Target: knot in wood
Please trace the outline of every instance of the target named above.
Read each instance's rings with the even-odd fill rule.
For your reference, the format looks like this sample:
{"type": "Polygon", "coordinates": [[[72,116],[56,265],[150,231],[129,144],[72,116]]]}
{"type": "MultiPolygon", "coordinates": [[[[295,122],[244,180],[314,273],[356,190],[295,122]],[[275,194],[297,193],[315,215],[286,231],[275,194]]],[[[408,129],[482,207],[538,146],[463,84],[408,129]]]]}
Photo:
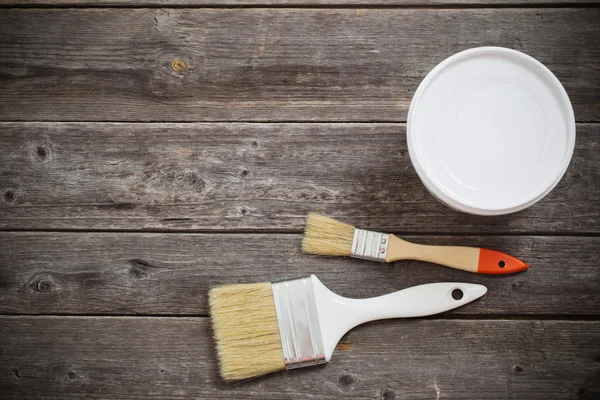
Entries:
{"type": "Polygon", "coordinates": [[[519,374],[523,372],[523,367],[521,365],[517,364],[518,365],[514,365],[512,369],[514,373],[519,374]]]}
{"type": "Polygon", "coordinates": [[[41,293],[48,293],[54,289],[54,284],[51,280],[43,278],[37,282],[36,286],[36,290],[41,293]]]}
{"type": "Polygon", "coordinates": [[[396,391],[393,389],[389,387],[384,387],[380,390],[379,395],[379,399],[382,400],[395,400],[397,396],[396,395],[396,391]]]}
{"type": "Polygon", "coordinates": [[[15,197],[15,195],[13,191],[11,190],[6,190],[4,193],[3,197],[5,202],[10,203],[14,201],[15,197]]]}
{"type": "Polygon", "coordinates": [[[2,190],[2,199],[5,203],[10,204],[14,203],[20,197],[18,193],[15,189],[11,188],[6,188],[2,190]]]}
{"type": "Polygon", "coordinates": [[[35,157],[38,161],[43,162],[47,161],[48,160],[50,155],[50,151],[48,147],[42,144],[39,144],[35,149],[35,157]]]}
{"type": "Polygon", "coordinates": [[[129,276],[134,279],[145,279],[149,275],[148,268],[151,268],[152,266],[146,262],[138,259],[131,260],[132,265],[129,270],[129,276]]]}
{"type": "Polygon", "coordinates": [[[183,59],[179,58],[174,58],[171,62],[171,66],[173,71],[179,73],[185,72],[191,68],[191,66],[186,63],[183,59]]]}
{"type": "Polygon", "coordinates": [[[338,378],[338,386],[341,390],[346,391],[352,390],[352,389],[358,385],[359,381],[359,377],[357,374],[351,373],[347,371],[344,371],[338,378]]]}
{"type": "Polygon", "coordinates": [[[243,178],[248,177],[250,174],[250,170],[248,168],[242,167],[239,171],[239,176],[243,178]]]}

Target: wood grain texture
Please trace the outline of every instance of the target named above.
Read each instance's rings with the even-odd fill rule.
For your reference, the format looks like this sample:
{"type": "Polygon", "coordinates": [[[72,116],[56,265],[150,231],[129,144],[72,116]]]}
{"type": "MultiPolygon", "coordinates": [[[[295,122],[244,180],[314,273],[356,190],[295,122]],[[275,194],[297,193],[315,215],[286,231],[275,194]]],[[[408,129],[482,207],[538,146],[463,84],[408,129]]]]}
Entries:
{"type": "Polygon", "coordinates": [[[600,399],[600,270],[596,261],[600,242],[600,123],[600,11],[595,0],[269,0],[4,0],[0,6],[54,6],[62,9],[4,9],[0,14],[0,121],[0,138],[0,241],[0,399],[298,399],[600,399]],[[468,216],[450,210],[429,196],[410,164],[405,141],[405,120],[411,98],[426,73],[449,54],[484,44],[523,50],[548,66],[566,87],[578,119],[576,148],[570,168],[558,186],[541,203],[514,215],[499,217],[468,216]],[[333,291],[349,297],[369,297],[432,281],[459,281],[485,284],[490,290],[482,299],[451,312],[426,319],[375,322],[351,331],[342,341],[329,365],[286,372],[232,385],[218,379],[206,293],[218,284],[271,281],[316,273],[333,291]],[[481,276],[413,260],[387,265],[352,259],[307,256],[300,251],[301,231],[308,211],[322,212],[364,228],[403,233],[400,237],[426,244],[483,246],[513,253],[533,266],[525,273],[507,276],[481,276]],[[258,8],[287,5],[324,8],[258,8]],[[126,8],[69,8],[114,5],[126,8]],[[365,4],[373,9],[342,8],[365,4]],[[530,8],[495,8],[511,4],[530,8]]]}
{"type": "Polygon", "coordinates": [[[522,50],[546,64],[563,83],[573,104],[577,120],[581,122],[600,121],[600,73],[599,8],[479,9],[258,9],[23,9],[7,10],[0,14],[0,119],[5,120],[69,121],[404,121],[411,98],[422,79],[435,65],[452,54],[471,47],[495,45],[522,50]]]}
{"type": "Polygon", "coordinates": [[[355,226],[391,232],[463,232],[467,233],[564,232],[595,233],[600,231],[600,124],[578,124],[575,152],[570,167],[560,183],[545,199],[524,211],[509,216],[483,217],[458,213],[441,204],[428,193],[411,165],[405,142],[405,126],[400,124],[150,124],[75,123],[0,123],[0,229],[105,229],[199,231],[302,231],[307,213],[313,211],[331,215],[355,226]]]}
{"type": "Polygon", "coordinates": [[[138,233],[0,233],[0,313],[27,314],[208,315],[207,293],[210,288],[220,284],[266,282],[315,274],[332,290],[344,296],[360,298],[377,296],[419,284],[439,281],[480,283],[488,287],[488,294],[476,302],[450,313],[468,315],[600,315],[600,271],[597,264],[597,251],[600,247],[600,237],[531,237],[527,236],[495,237],[408,236],[409,240],[428,244],[481,246],[505,251],[531,263],[531,268],[525,273],[502,276],[480,275],[416,261],[399,261],[390,265],[347,258],[328,258],[303,254],[300,249],[301,235],[259,234],[160,234],[138,233]]]}
{"type": "Polygon", "coordinates": [[[61,7],[84,6],[117,6],[134,7],[163,6],[167,7],[178,6],[197,6],[220,7],[234,6],[267,7],[279,6],[294,7],[319,6],[363,6],[367,7],[380,6],[398,6],[403,7],[437,5],[479,5],[484,7],[495,6],[516,6],[565,5],[593,5],[599,3],[599,0],[299,0],[176,0],[1,0],[0,5],[5,6],[48,6],[61,7]]]}
{"type": "Polygon", "coordinates": [[[302,398],[335,399],[341,398],[366,399],[496,399],[503,398],[526,399],[596,399],[600,394],[600,366],[598,362],[600,325],[592,322],[538,321],[402,320],[378,322],[359,327],[349,333],[327,365],[272,374],[249,382],[227,384],[218,378],[209,322],[208,318],[188,318],[8,317],[0,317],[0,348],[2,359],[0,370],[0,390],[5,399],[43,398],[48,399],[112,398],[117,399],[177,399],[186,398],[219,399],[295,399],[302,398]]]}

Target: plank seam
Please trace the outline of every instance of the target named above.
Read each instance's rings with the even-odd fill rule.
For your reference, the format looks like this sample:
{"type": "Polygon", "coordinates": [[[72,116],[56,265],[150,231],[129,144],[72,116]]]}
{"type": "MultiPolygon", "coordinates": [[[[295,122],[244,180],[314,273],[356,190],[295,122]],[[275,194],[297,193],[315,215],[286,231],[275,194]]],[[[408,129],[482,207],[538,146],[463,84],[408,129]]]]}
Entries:
{"type": "MultiPolygon", "coordinates": [[[[360,120],[356,121],[348,120],[336,120],[332,121],[324,120],[199,120],[195,121],[161,120],[134,121],[120,120],[79,120],[75,121],[53,120],[0,120],[0,124],[24,124],[28,123],[85,124],[176,124],[180,125],[189,124],[257,124],[315,124],[313,125],[322,124],[338,125],[349,124],[391,124],[406,125],[407,120],[360,120]]],[[[600,121],[576,121],[576,124],[596,125],[600,124],[600,121]]]]}
{"type": "Polygon", "coordinates": [[[437,10],[454,9],[529,9],[560,8],[600,8],[600,2],[591,2],[571,3],[567,2],[561,3],[533,3],[523,4],[519,3],[487,4],[485,2],[468,4],[417,4],[413,3],[403,4],[349,4],[345,5],[327,4],[270,4],[266,3],[237,5],[229,4],[180,4],[164,4],[160,3],[140,5],[112,4],[108,3],[102,4],[41,4],[31,3],[27,4],[9,3],[0,5],[0,9],[12,8],[17,9],[77,9],[96,8],[117,9],[121,8],[130,9],[218,9],[226,10],[253,9],[336,9],[429,9],[437,10]]]}
{"type": "MultiPolygon", "coordinates": [[[[517,321],[521,320],[532,321],[536,320],[555,321],[579,321],[600,322],[600,315],[595,315],[585,314],[579,315],[557,314],[487,314],[442,314],[426,317],[420,317],[419,320],[462,320],[469,321],[474,320],[483,321],[487,320],[494,321],[499,321],[503,320],[510,321],[517,321]]],[[[27,313],[0,313],[0,318],[14,318],[23,317],[46,318],[92,318],[96,317],[107,318],[128,318],[132,319],[141,318],[166,318],[183,319],[188,318],[199,319],[210,318],[209,313],[189,314],[112,314],[94,313],[78,314],[56,313],[45,314],[27,313]]]]}
{"type": "MultiPolygon", "coordinates": [[[[155,229],[151,230],[141,229],[137,230],[119,229],[63,229],[59,228],[45,229],[29,229],[7,228],[0,228],[0,233],[106,233],[129,234],[157,234],[186,235],[271,235],[301,235],[304,230],[281,230],[277,229],[251,230],[238,229],[218,230],[193,230],[155,229]]],[[[543,237],[600,237],[600,232],[550,232],[546,231],[530,232],[479,232],[475,231],[467,232],[437,231],[391,231],[390,233],[400,236],[445,236],[468,237],[476,236],[495,237],[518,236],[543,237]]]]}

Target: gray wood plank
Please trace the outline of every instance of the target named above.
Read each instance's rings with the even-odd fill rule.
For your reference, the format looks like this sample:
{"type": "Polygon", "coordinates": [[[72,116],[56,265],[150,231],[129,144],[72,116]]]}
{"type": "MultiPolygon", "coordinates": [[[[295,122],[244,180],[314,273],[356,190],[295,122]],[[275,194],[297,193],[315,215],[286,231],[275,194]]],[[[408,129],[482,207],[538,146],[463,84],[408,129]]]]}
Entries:
{"type": "Polygon", "coordinates": [[[598,362],[600,326],[598,322],[552,321],[531,321],[411,320],[378,322],[359,327],[350,332],[327,365],[277,373],[244,383],[228,384],[218,379],[209,320],[204,318],[0,317],[0,349],[2,356],[0,371],[0,391],[5,399],[78,399],[83,398],[146,399],[150,398],[173,399],[189,398],[216,399],[336,399],[341,398],[368,399],[594,399],[600,397],[600,366],[598,362]]]}
{"type": "Polygon", "coordinates": [[[302,254],[300,249],[301,235],[261,234],[162,234],[140,233],[56,233],[0,232],[0,313],[23,314],[190,315],[208,315],[207,294],[209,288],[220,284],[274,281],[315,274],[331,289],[343,296],[360,298],[376,296],[419,284],[439,281],[480,283],[488,287],[489,293],[481,300],[451,312],[457,315],[599,315],[600,275],[597,260],[597,251],[600,247],[600,237],[536,237],[524,236],[496,237],[407,236],[418,243],[482,246],[502,250],[522,258],[532,266],[527,272],[508,276],[479,275],[416,261],[402,261],[389,265],[347,258],[327,258],[302,254]]]}
{"type": "Polygon", "coordinates": [[[48,5],[61,7],[80,6],[129,6],[133,7],[148,6],[208,6],[212,7],[241,6],[268,7],[273,6],[301,7],[310,6],[326,6],[331,5],[343,7],[348,6],[364,6],[368,7],[379,6],[400,6],[405,7],[431,5],[452,5],[509,6],[514,5],[518,6],[561,5],[590,5],[599,3],[599,0],[299,0],[178,0],[1,0],[0,4],[8,6],[27,6],[48,5]]]}
{"type": "Polygon", "coordinates": [[[413,93],[427,72],[449,55],[471,47],[493,45],[523,50],[547,65],[563,83],[572,100],[578,122],[600,121],[600,74],[599,8],[467,9],[252,9],[22,9],[6,10],[0,14],[0,119],[6,120],[73,121],[404,121],[413,93]]]}
{"type": "Polygon", "coordinates": [[[405,142],[405,125],[398,124],[220,124],[0,123],[0,229],[107,229],[197,231],[302,231],[306,214],[311,210],[329,214],[361,227],[396,232],[462,232],[466,233],[565,232],[596,233],[600,231],[600,151],[600,124],[578,124],[576,150],[571,165],[560,184],[541,202],[517,214],[499,217],[471,216],[453,211],[440,203],[429,194],[412,168],[405,142]]]}

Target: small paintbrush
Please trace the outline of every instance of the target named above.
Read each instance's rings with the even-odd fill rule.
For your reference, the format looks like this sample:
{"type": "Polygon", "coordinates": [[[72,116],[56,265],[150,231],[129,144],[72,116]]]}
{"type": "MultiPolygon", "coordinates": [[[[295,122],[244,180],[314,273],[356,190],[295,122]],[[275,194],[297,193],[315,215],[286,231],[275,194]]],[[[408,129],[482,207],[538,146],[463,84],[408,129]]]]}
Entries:
{"type": "Polygon", "coordinates": [[[416,244],[399,238],[395,235],[359,229],[331,218],[310,212],[308,216],[302,246],[303,251],[307,253],[332,256],[347,256],[383,262],[410,259],[430,262],[461,270],[484,274],[508,274],[527,270],[529,265],[515,257],[499,251],[482,248],[458,246],[437,246],[416,244]]]}
{"type": "Polygon", "coordinates": [[[434,283],[416,286],[382,296],[368,299],[350,299],[337,295],[324,286],[315,275],[305,278],[269,283],[227,285],[214,288],[209,291],[209,304],[221,375],[226,380],[236,380],[245,379],[277,371],[321,364],[329,361],[339,340],[351,329],[360,324],[378,319],[419,317],[435,314],[459,307],[484,295],[488,291],[484,285],[463,283],[434,283]]]}

